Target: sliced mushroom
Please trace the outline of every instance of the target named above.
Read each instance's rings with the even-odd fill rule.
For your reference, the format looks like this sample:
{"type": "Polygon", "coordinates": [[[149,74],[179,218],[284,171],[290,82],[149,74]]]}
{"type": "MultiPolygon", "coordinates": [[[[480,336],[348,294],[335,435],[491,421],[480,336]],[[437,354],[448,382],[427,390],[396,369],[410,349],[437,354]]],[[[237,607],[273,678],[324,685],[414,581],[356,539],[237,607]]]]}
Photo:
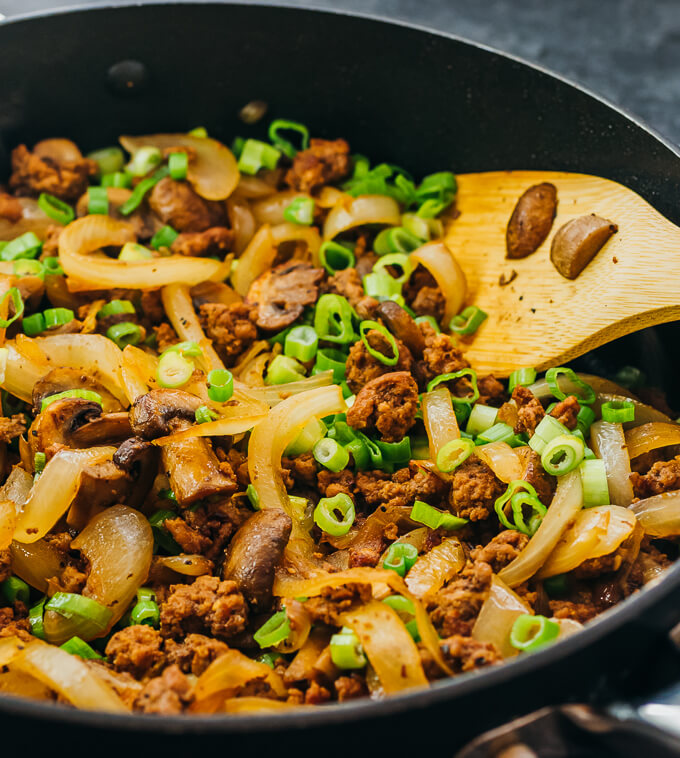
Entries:
{"type": "Polygon", "coordinates": [[[35,384],[32,391],[32,402],[34,415],[40,414],[43,399],[70,389],[85,389],[97,392],[102,398],[102,408],[105,413],[114,412],[123,410],[121,404],[111,393],[92,377],[76,369],[62,367],[53,369],[35,384]]]}
{"type": "Polygon", "coordinates": [[[47,158],[58,163],[72,161],[79,161],[83,159],[81,151],[73,141],[63,138],[50,138],[41,141],[36,144],[33,149],[33,153],[42,158],[47,158]]]}
{"type": "Polygon", "coordinates": [[[268,610],[271,605],[275,570],[281,559],[290,535],[292,524],[290,517],[282,510],[271,508],[256,512],[239,528],[232,540],[228,550],[223,572],[224,579],[234,579],[245,598],[255,611],[260,612],[268,610]]]}
{"type": "Polygon", "coordinates": [[[121,410],[121,412],[106,414],[93,419],[74,431],[70,438],[71,446],[78,448],[83,448],[106,444],[114,444],[125,440],[131,436],[131,430],[128,413],[121,410]]]}
{"type": "Polygon", "coordinates": [[[98,511],[115,504],[126,503],[134,485],[132,477],[112,460],[89,465],[82,471],[78,492],[72,503],[67,516],[67,523],[77,529],[82,529],[98,511]]]}
{"type": "Polygon", "coordinates": [[[131,437],[123,442],[113,456],[113,462],[132,478],[135,486],[127,499],[127,504],[132,507],[137,508],[143,503],[151,487],[158,472],[159,454],[158,447],[149,442],[136,437],[131,437]]]}
{"type": "Polygon", "coordinates": [[[48,459],[63,446],[71,447],[71,436],[81,427],[100,417],[102,412],[101,406],[94,402],[79,398],[68,398],[52,402],[45,410],[37,416],[31,425],[27,434],[32,460],[36,452],[44,452],[48,459]]]}
{"type": "Polygon", "coordinates": [[[518,201],[508,224],[506,235],[507,258],[514,259],[524,258],[536,251],[549,234],[555,217],[557,206],[557,191],[555,185],[548,183],[542,183],[528,188],[518,201]]]}
{"type": "Polygon", "coordinates": [[[574,279],[578,276],[604,245],[618,230],[617,225],[608,220],[594,214],[590,214],[573,219],[565,224],[556,232],[551,245],[551,259],[558,272],[567,279],[574,279]]]}
{"type": "Polygon", "coordinates": [[[245,302],[258,307],[257,324],[260,328],[271,331],[276,331],[291,325],[302,313],[305,306],[315,303],[319,294],[319,284],[324,274],[324,269],[313,267],[308,263],[292,260],[267,271],[255,280],[248,291],[245,302]]]}
{"type": "Polygon", "coordinates": [[[415,358],[422,357],[425,344],[423,335],[415,321],[402,307],[392,300],[387,300],[380,303],[376,310],[376,315],[382,319],[389,331],[406,345],[415,358]]]}
{"type": "Polygon", "coordinates": [[[195,422],[195,411],[202,405],[202,401],[197,397],[181,390],[169,389],[159,389],[151,391],[135,400],[130,410],[130,423],[134,434],[145,439],[154,439],[168,435],[177,430],[177,424],[180,420],[195,422]]]}

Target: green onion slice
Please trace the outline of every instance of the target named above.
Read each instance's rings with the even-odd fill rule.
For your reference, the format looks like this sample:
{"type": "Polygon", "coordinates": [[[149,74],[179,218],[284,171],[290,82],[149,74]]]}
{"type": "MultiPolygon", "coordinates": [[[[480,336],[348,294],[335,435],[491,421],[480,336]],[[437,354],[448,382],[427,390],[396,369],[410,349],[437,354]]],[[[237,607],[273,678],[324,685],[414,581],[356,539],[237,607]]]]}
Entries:
{"type": "Polygon", "coordinates": [[[313,223],[314,217],[315,204],[313,198],[299,197],[294,199],[284,210],[283,215],[284,219],[294,224],[308,226],[313,223]]]}
{"type": "Polygon", "coordinates": [[[601,411],[602,419],[607,422],[618,423],[625,423],[635,420],[635,404],[629,400],[618,401],[614,400],[603,403],[601,407],[601,411]]]}
{"type": "Polygon", "coordinates": [[[585,452],[585,446],[582,440],[577,436],[568,434],[555,437],[546,445],[541,455],[541,462],[544,469],[547,473],[556,476],[561,476],[575,469],[583,460],[585,452]]]}
{"type": "Polygon", "coordinates": [[[367,660],[357,635],[351,631],[335,634],[331,637],[330,646],[331,659],[337,668],[351,670],[364,668],[367,664],[367,660]]]}
{"type": "Polygon", "coordinates": [[[107,215],[109,211],[109,205],[108,192],[106,187],[97,187],[93,186],[88,189],[88,213],[91,215],[107,215]]]}
{"type": "Polygon", "coordinates": [[[515,648],[524,652],[534,652],[557,638],[560,631],[560,626],[556,621],[541,615],[522,614],[515,620],[510,633],[510,644],[515,648]]]}
{"type": "Polygon", "coordinates": [[[469,439],[462,438],[451,440],[443,445],[437,454],[436,465],[439,470],[446,473],[452,472],[466,460],[475,449],[475,445],[473,441],[469,439]]]}
{"type": "Polygon", "coordinates": [[[38,198],[38,205],[45,214],[62,225],[66,225],[75,219],[75,212],[73,208],[62,200],[48,193],[41,193],[38,198]]]}
{"type": "Polygon", "coordinates": [[[114,324],[107,329],[106,336],[114,342],[119,348],[123,349],[128,345],[137,345],[140,343],[142,336],[141,328],[137,324],[127,321],[114,324]]]}
{"type": "Polygon", "coordinates": [[[103,400],[99,393],[90,390],[80,389],[71,389],[47,397],[42,400],[41,409],[42,413],[51,403],[65,399],[77,398],[87,400],[102,405],[103,400]]]}
{"type": "Polygon", "coordinates": [[[208,373],[207,377],[208,391],[209,398],[215,402],[226,402],[232,397],[234,389],[233,376],[227,369],[214,369],[208,373]]]}
{"type": "Polygon", "coordinates": [[[415,563],[418,557],[418,551],[416,547],[409,543],[400,543],[396,542],[389,546],[381,567],[394,571],[403,578],[406,574],[415,563]]]}
{"type": "Polygon", "coordinates": [[[298,151],[290,141],[281,136],[280,132],[284,131],[295,132],[301,136],[301,150],[306,150],[309,146],[310,137],[308,128],[300,123],[283,119],[276,119],[269,125],[268,136],[270,141],[282,152],[288,157],[293,159],[298,151]]]}
{"type": "Polygon", "coordinates": [[[550,369],[545,373],[545,378],[552,393],[558,400],[566,400],[567,394],[560,389],[558,382],[558,376],[563,375],[568,379],[582,391],[582,395],[575,395],[580,404],[585,405],[590,405],[595,402],[597,396],[592,387],[578,377],[574,371],[567,367],[555,367],[550,369]]]}
{"type": "Polygon", "coordinates": [[[469,522],[465,519],[459,518],[449,513],[441,511],[420,500],[416,500],[412,508],[410,516],[411,520],[421,523],[432,529],[443,528],[449,530],[458,529],[469,522]]]}
{"type": "Polygon", "coordinates": [[[585,508],[610,504],[610,498],[605,465],[603,460],[595,458],[596,459],[583,460],[579,467],[579,472],[581,479],[583,491],[584,505],[585,508]]]}
{"type": "Polygon", "coordinates": [[[530,386],[536,379],[537,373],[534,368],[523,368],[514,371],[510,374],[508,386],[508,392],[511,394],[515,387],[520,386],[530,386]]]}
{"type": "Polygon", "coordinates": [[[365,320],[360,323],[359,332],[361,339],[369,354],[381,363],[388,366],[393,366],[397,364],[399,359],[399,350],[396,340],[393,336],[383,325],[371,320],[365,320]],[[368,330],[379,332],[388,342],[392,355],[385,355],[370,345],[367,334],[368,330]]]}
{"type": "Polygon", "coordinates": [[[313,326],[319,338],[326,341],[344,344],[353,342],[356,338],[352,324],[354,312],[346,298],[336,294],[327,293],[322,295],[317,302],[313,326]]]}
{"type": "Polygon", "coordinates": [[[315,356],[317,351],[319,339],[317,334],[313,327],[305,325],[300,325],[292,328],[285,337],[284,346],[284,355],[305,362],[312,360],[315,356]]]}
{"type": "Polygon", "coordinates": [[[505,493],[496,499],[494,507],[500,522],[508,529],[520,531],[531,536],[535,533],[548,509],[541,502],[534,487],[523,479],[510,482],[505,493]],[[514,521],[509,520],[506,513],[506,507],[509,502],[514,521]],[[530,517],[528,523],[524,520],[524,507],[530,508],[530,517]]]}
{"type": "Polygon", "coordinates": [[[313,517],[315,524],[326,533],[332,536],[341,536],[348,533],[355,519],[355,508],[354,503],[349,495],[343,493],[339,493],[331,498],[322,498],[319,502],[314,511],[313,517]]]}
{"type": "Polygon", "coordinates": [[[349,452],[335,440],[331,438],[323,438],[316,443],[313,449],[313,455],[316,461],[327,469],[333,472],[337,472],[346,468],[349,462],[349,452]]]}
{"type": "Polygon", "coordinates": [[[279,644],[285,641],[291,633],[291,626],[286,611],[283,610],[276,613],[267,621],[254,633],[253,638],[261,648],[271,647],[279,644]]]}
{"type": "Polygon", "coordinates": [[[469,335],[475,333],[483,322],[488,318],[488,314],[476,306],[468,306],[461,313],[453,317],[449,325],[450,330],[455,333],[463,335],[469,335]]]}
{"type": "Polygon", "coordinates": [[[345,245],[332,241],[327,241],[322,244],[319,250],[319,259],[322,265],[331,276],[336,274],[338,271],[347,269],[355,266],[356,260],[353,250],[345,245]]]}

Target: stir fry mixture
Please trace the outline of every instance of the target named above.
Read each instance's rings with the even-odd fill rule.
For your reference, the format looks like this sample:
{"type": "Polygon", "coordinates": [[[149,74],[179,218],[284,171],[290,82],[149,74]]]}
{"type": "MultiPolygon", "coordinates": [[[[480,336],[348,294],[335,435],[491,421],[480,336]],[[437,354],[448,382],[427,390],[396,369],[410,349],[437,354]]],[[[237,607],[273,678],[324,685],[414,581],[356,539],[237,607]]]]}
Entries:
{"type": "MultiPolygon", "coordinates": [[[[570,633],[655,578],[675,558],[680,526],[680,426],[618,383],[555,366],[540,379],[532,368],[520,368],[503,381],[470,367],[464,352],[487,316],[467,299],[465,275],[444,242],[446,226],[455,223],[456,178],[448,170],[415,179],[406,170],[352,154],[346,140],[311,139],[303,124],[272,122],[267,141],[238,137],[229,149],[204,131],[131,137],[86,156],[68,139],[50,139],[12,151],[11,173],[0,196],[0,473],[0,691],[84,708],[162,714],[268,711],[398,693],[525,656],[570,633]]],[[[523,240],[518,208],[509,226],[509,253],[532,254],[537,240],[523,240]]],[[[551,226],[554,210],[543,211],[541,238],[551,226]]],[[[621,381],[630,387],[641,377],[630,369],[621,381]]]]}

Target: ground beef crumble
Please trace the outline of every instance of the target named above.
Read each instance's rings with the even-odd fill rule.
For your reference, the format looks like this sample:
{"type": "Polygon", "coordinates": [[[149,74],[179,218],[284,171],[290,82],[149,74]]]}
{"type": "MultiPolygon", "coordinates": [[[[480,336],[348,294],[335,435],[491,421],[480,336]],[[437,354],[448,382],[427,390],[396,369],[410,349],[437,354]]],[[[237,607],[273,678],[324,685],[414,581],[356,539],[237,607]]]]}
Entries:
{"type": "Polygon", "coordinates": [[[254,322],[256,315],[256,309],[252,306],[242,303],[234,303],[228,306],[221,303],[205,303],[200,306],[199,315],[201,325],[218,353],[228,366],[233,366],[241,354],[251,346],[258,336],[257,328],[254,322]]]}
{"type": "Polygon", "coordinates": [[[157,674],[165,663],[165,656],[162,650],[163,639],[158,631],[147,625],[133,625],[120,630],[111,637],[106,646],[106,654],[112,666],[118,671],[127,672],[139,680],[157,674]]]}
{"type": "Polygon", "coordinates": [[[377,429],[385,442],[399,442],[414,424],[418,406],[418,386],[409,372],[391,372],[375,378],[363,386],[358,393],[354,402],[347,412],[347,423],[354,428],[371,432],[377,429]]]}
{"type": "Polygon", "coordinates": [[[497,478],[489,466],[478,458],[471,456],[455,470],[452,481],[450,500],[451,505],[457,516],[474,521],[480,521],[486,519],[493,513],[495,501],[506,489],[506,485],[497,478]]]}

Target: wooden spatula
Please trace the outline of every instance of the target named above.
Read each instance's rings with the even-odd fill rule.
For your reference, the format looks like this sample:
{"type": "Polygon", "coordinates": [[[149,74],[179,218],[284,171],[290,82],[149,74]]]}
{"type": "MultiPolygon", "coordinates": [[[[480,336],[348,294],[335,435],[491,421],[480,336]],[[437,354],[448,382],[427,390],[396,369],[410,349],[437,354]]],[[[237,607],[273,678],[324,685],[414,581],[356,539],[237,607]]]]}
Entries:
{"type": "Polygon", "coordinates": [[[504,377],[517,368],[534,366],[538,369],[561,364],[618,337],[640,329],[680,318],[680,230],[631,190],[615,182],[590,175],[557,172],[509,171],[458,175],[457,207],[461,215],[449,225],[446,241],[466,274],[468,285],[466,304],[477,305],[489,314],[466,349],[466,357],[476,369],[504,377]],[[548,181],[557,187],[558,200],[557,213],[550,234],[537,251],[523,259],[506,259],[506,227],[518,199],[530,186],[548,181]],[[565,222],[592,212],[617,224],[619,229],[575,280],[567,280],[555,269],[549,257],[552,238],[565,222]]]}

